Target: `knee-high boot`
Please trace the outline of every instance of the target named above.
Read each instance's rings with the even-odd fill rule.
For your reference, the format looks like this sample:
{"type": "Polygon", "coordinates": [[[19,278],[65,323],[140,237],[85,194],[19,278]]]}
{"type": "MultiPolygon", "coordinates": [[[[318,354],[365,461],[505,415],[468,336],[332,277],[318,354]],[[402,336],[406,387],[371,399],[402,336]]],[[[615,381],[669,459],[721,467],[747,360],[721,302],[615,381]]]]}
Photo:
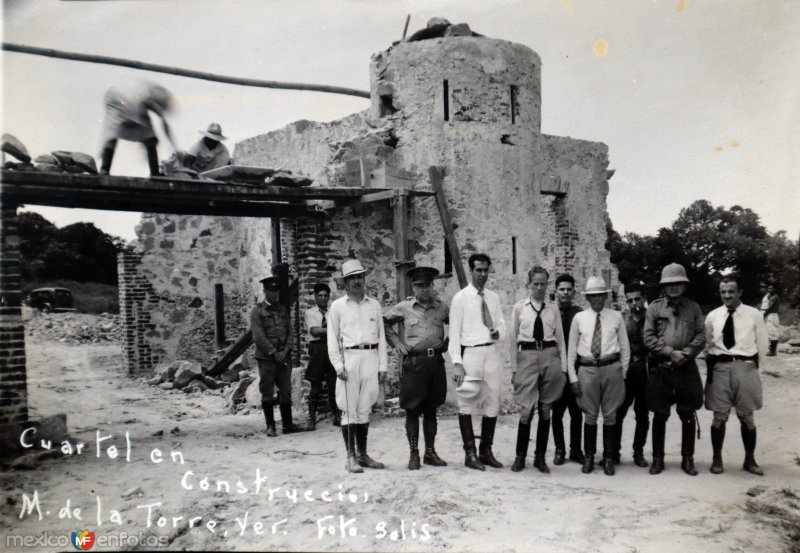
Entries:
{"type": "Polygon", "coordinates": [[[594,457],[596,452],[597,430],[597,424],[584,424],[583,432],[584,434],[584,452],[585,460],[581,471],[586,474],[593,472],[594,466],[594,457]]]}
{"type": "Polygon", "coordinates": [[[494,468],[501,468],[504,466],[493,456],[492,448],[497,419],[496,417],[488,417],[484,416],[482,419],[481,436],[481,443],[479,449],[479,459],[484,465],[488,465],[494,468]]]}
{"type": "Polygon", "coordinates": [[[447,463],[439,457],[435,449],[435,440],[438,425],[435,410],[424,412],[423,421],[423,430],[425,442],[425,450],[423,458],[423,463],[427,465],[436,466],[447,466],[447,463]]]}
{"type": "Polygon", "coordinates": [[[262,402],[262,409],[264,413],[267,427],[266,435],[269,437],[276,437],[277,435],[276,425],[274,415],[274,401],[266,400],[262,402]]]}
{"type": "Polygon", "coordinates": [[[475,439],[472,420],[472,416],[467,414],[459,414],[459,425],[465,452],[465,466],[477,470],[484,471],[485,467],[478,457],[475,443],[475,439]]]}
{"type": "Polygon", "coordinates": [[[722,457],[722,450],[726,432],[726,423],[722,422],[719,427],[711,426],[710,433],[713,452],[713,457],[712,464],[709,471],[714,474],[720,474],[724,472],[724,469],[722,457]]]}
{"type": "Polygon", "coordinates": [[[681,448],[682,460],[681,469],[687,474],[693,476],[699,474],[694,465],[693,457],[695,449],[695,441],[696,423],[694,417],[694,412],[690,420],[686,420],[682,419],[682,443],[681,448]]]}
{"type": "Polygon", "coordinates": [[[550,420],[540,416],[538,421],[536,437],[536,445],[533,466],[543,473],[549,473],[550,471],[546,461],[546,453],[550,429],[550,420]]]}
{"type": "Polygon", "coordinates": [[[419,415],[407,412],[405,425],[407,438],[409,443],[410,453],[408,464],[408,470],[420,470],[420,461],[418,445],[419,437],[419,415]]]}
{"type": "Polygon", "coordinates": [[[525,467],[525,460],[528,452],[531,430],[531,424],[526,424],[520,421],[518,425],[516,444],[516,454],[515,459],[511,467],[512,471],[517,472],[522,471],[525,467]]]}
{"type": "Polygon", "coordinates": [[[666,418],[658,416],[654,416],[652,427],[652,447],[653,461],[650,467],[649,473],[654,475],[661,473],[664,469],[665,433],[666,435],[666,418]]]}
{"type": "Polygon", "coordinates": [[[751,429],[744,424],[741,424],[741,430],[742,438],[745,450],[745,460],[743,465],[743,469],[753,474],[763,476],[763,471],[756,462],[754,457],[754,453],[756,445],[757,433],[755,427],[751,429]]]}

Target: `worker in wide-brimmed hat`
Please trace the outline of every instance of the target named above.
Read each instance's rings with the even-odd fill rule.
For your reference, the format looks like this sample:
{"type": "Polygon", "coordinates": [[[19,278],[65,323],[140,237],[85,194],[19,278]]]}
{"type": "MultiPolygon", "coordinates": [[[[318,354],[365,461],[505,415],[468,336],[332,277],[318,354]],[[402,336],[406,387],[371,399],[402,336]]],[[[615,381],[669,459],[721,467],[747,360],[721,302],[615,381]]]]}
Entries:
{"type": "Polygon", "coordinates": [[[596,449],[598,416],[602,411],[603,421],[603,467],[606,475],[615,475],[614,458],[617,410],[625,399],[625,377],[630,361],[630,347],[625,323],[620,313],[605,306],[610,290],[601,277],[592,276],[587,281],[584,293],[589,306],[574,317],[570,329],[567,365],[571,386],[584,413],[584,461],[582,472],[586,474],[593,472],[596,449]],[[575,370],[576,362],[578,367],[577,374],[575,370]]]}
{"type": "Polygon", "coordinates": [[[172,109],[173,97],[167,89],[160,85],[148,82],[142,82],[128,87],[110,88],[105,95],[105,114],[102,138],[101,165],[100,174],[109,174],[118,139],[144,143],[147,153],[150,176],[160,175],[157,148],[158,141],[150,119],[150,114],[154,114],[161,119],[164,134],[177,152],[178,148],[164,115],[172,109]]]}
{"type": "Polygon", "coordinates": [[[695,359],[705,346],[704,317],[698,304],[685,296],[689,281],[684,267],[676,262],[663,267],[660,283],[664,292],[664,296],[652,302],[647,308],[643,333],[644,344],[648,351],[649,376],[647,386],[647,405],[654,414],[651,434],[653,461],[650,467],[650,474],[659,474],[665,469],[664,456],[666,425],[673,403],[682,424],[682,439],[681,443],[682,469],[687,475],[697,475],[693,457],[695,449],[696,411],[703,405],[703,387],[695,359]]]}
{"type": "Polygon", "coordinates": [[[440,273],[436,268],[420,266],[407,271],[414,295],[405,299],[384,313],[385,331],[388,343],[402,356],[402,366],[399,395],[400,407],[406,410],[406,433],[410,448],[408,469],[417,471],[420,467],[418,443],[419,439],[419,418],[423,416],[423,431],[425,443],[424,463],[433,466],[446,466],[446,462],[439,457],[434,448],[437,426],[436,409],[446,401],[447,385],[443,354],[447,348],[444,325],[449,321],[449,305],[435,296],[432,280],[440,273]],[[392,326],[403,322],[402,337],[392,326]]]}
{"type": "Polygon", "coordinates": [[[337,374],[336,395],[337,405],[342,411],[342,430],[347,452],[346,470],[355,473],[363,472],[362,467],[377,469],[386,468],[383,464],[372,459],[367,453],[367,443],[370,413],[379,396],[379,385],[384,381],[387,368],[387,343],[385,337],[381,305],[377,300],[366,295],[365,288],[366,270],[358,260],[346,260],[341,268],[346,294],[331,304],[328,317],[327,344],[329,358],[337,374]]]}
{"type": "Polygon", "coordinates": [[[198,131],[204,137],[190,147],[184,159],[184,165],[188,168],[200,172],[208,171],[225,166],[230,164],[231,160],[229,152],[225,145],[221,142],[228,138],[222,134],[221,126],[217,123],[211,123],[205,131],[198,131]]]}
{"type": "Polygon", "coordinates": [[[281,279],[275,275],[261,279],[265,300],[253,308],[250,314],[250,321],[260,379],[259,386],[267,427],[267,436],[273,437],[277,436],[274,414],[274,406],[278,404],[282,420],[283,434],[306,430],[305,428],[294,425],[292,421],[291,364],[291,353],[292,335],[287,306],[280,304],[281,279]],[[279,395],[274,395],[277,386],[279,395]]]}

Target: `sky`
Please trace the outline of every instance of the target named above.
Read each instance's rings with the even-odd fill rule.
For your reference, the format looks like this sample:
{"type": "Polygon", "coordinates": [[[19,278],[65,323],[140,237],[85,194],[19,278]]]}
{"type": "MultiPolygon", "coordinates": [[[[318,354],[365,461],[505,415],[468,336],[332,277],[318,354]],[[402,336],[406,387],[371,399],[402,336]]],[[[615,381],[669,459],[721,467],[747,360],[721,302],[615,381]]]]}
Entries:
{"type": "MultiPolygon", "coordinates": [[[[700,198],[728,207],[738,204],[755,210],[770,233],[784,230],[795,240],[800,232],[800,164],[794,162],[800,149],[800,3],[792,0],[424,0],[243,0],[226,2],[199,0],[121,1],[4,0],[3,38],[5,42],[117,57],[241,77],[334,85],[369,90],[369,58],[401,37],[406,16],[411,15],[409,35],[435,16],[466,23],[483,35],[525,44],[542,58],[542,132],[601,142],[609,146],[610,168],[617,170],[610,182],[608,209],[616,231],[651,234],[673,222],[681,210],[700,198]]],[[[238,141],[274,130],[300,119],[331,121],[368,108],[369,100],[341,95],[242,87],[115,67],[2,52],[2,129],[20,138],[33,156],[56,150],[81,151],[99,157],[103,96],[108,87],[142,79],[156,80],[174,93],[179,107],[169,118],[180,148],[187,149],[212,120],[221,124],[230,149],[238,141]]],[[[89,220],[108,233],[131,240],[140,214],[29,206],[60,226],[89,220]]],[[[111,174],[148,175],[144,148],[137,143],[119,142],[111,174]]],[[[167,140],[158,145],[162,158],[172,153],[167,140]]]]}

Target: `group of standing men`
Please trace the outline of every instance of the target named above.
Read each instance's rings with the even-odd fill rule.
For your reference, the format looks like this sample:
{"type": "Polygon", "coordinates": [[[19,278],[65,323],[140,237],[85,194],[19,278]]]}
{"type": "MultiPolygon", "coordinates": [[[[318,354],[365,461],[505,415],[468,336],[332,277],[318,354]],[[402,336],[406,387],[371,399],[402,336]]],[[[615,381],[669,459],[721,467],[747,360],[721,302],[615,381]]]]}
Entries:
{"type": "Polygon", "coordinates": [[[672,263],[663,269],[660,282],[664,295],[646,307],[641,282],[628,283],[625,294],[629,309],[625,316],[606,306],[610,291],[601,277],[589,277],[584,292],[588,308],[574,306],[575,280],[567,273],[556,278],[556,303],[546,301],[549,273],[540,266],[528,271],[529,296],[513,305],[511,329],[506,327],[498,295],[486,288],[491,266],[490,256],[478,253],[469,258],[470,283],[454,296],[450,307],[435,296],[432,283],[439,273],[433,267],[416,267],[407,272],[415,294],[383,312],[379,302],[365,294],[365,269],[358,260],[346,260],[341,267],[346,294],[329,305],[330,289],[323,283],[314,288],[316,306],[305,313],[310,357],[306,377],[312,384],[309,400],[309,427],[298,427],[291,420],[290,351],[291,337],[286,310],[277,304],[278,279],[263,279],[266,301],[253,309],[251,320],[261,379],[261,389],[269,436],[276,435],[273,406],[280,404],[284,433],[314,428],[323,382],[327,383],[334,424],[341,425],[350,473],[385,467],[367,454],[368,418],[386,374],[388,345],[401,355],[400,405],[406,412],[406,432],[410,450],[408,469],[420,469],[419,426],[421,417],[425,447],[422,463],[434,466],[446,466],[434,448],[437,426],[436,409],[444,403],[447,390],[444,353],[450,353],[466,466],[473,469],[502,468],[492,449],[501,400],[503,365],[499,342],[509,337],[514,401],[520,408],[515,459],[510,470],[517,472],[525,469],[533,416],[538,410],[533,466],[543,473],[550,473],[545,457],[552,422],[555,445],[554,465],[563,465],[568,460],[580,463],[585,474],[594,471],[599,419],[602,414],[602,468],[610,476],[620,461],[622,423],[632,405],[636,421],[633,442],[633,463],[656,475],[664,470],[666,423],[674,404],[681,421],[681,467],[688,475],[697,475],[694,460],[697,411],[703,404],[715,414],[711,428],[713,455],[711,473],[723,473],[722,448],[728,415],[734,407],[740,422],[745,454],[744,470],[763,475],[754,457],[756,434],[753,412],[763,406],[758,366],[769,349],[764,314],[741,303],[742,282],[734,275],[723,278],[719,286],[722,306],[703,317],[699,305],[686,296],[689,281],[682,265],[672,263]],[[695,358],[705,350],[708,373],[705,392],[695,358]],[[652,412],[652,464],[643,456],[652,412]],[[563,416],[570,411],[570,445],[567,457],[563,416]],[[480,443],[477,447],[472,415],[481,415],[480,443]],[[273,386],[280,388],[276,401],[273,386]]]}

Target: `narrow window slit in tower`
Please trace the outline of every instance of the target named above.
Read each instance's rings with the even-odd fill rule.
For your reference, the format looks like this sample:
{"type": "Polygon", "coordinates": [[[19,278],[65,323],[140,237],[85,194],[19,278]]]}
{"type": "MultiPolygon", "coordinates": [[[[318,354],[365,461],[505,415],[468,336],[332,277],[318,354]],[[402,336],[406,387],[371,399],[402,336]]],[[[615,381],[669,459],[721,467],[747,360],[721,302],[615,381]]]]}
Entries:
{"type": "Polygon", "coordinates": [[[443,95],[444,117],[444,121],[449,121],[449,84],[446,78],[443,82],[443,95]]]}
{"type": "Polygon", "coordinates": [[[512,256],[512,274],[517,274],[517,238],[512,236],[511,238],[512,256]]]}
{"type": "Polygon", "coordinates": [[[515,125],[516,119],[516,115],[517,106],[516,108],[517,100],[517,85],[510,85],[510,107],[511,123],[515,125]]]}

